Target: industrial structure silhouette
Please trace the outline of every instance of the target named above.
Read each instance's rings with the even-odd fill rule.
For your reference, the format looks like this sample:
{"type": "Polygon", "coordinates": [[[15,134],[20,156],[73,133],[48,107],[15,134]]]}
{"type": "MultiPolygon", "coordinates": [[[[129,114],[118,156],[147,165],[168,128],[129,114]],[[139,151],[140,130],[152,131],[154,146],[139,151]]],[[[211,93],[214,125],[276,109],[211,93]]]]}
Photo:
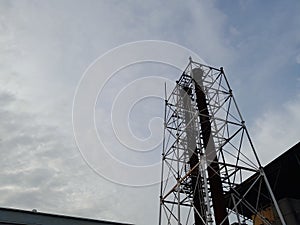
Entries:
{"type": "MultiPolygon", "coordinates": [[[[176,84],[175,88],[165,100],[164,130],[160,195],[159,225],[287,225],[300,225],[300,178],[298,172],[300,168],[300,142],[263,168],[261,164],[238,106],[226,76],[223,68],[216,68],[196,62],[191,59],[176,84]]],[[[29,224],[52,225],[76,225],[125,224],[121,223],[60,215],[41,213],[36,210],[30,211],[4,208],[0,208],[0,225],[25,225],[29,224]]]]}
{"type": "MultiPolygon", "coordinates": [[[[289,201],[281,202],[281,208],[276,198],[282,199],[289,196],[283,193],[289,193],[290,186],[286,185],[290,180],[282,183],[281,179],[293,179],[285,169],[282,175],[271,172],[277,169],[278,163],[270,164],[265,171],[259,160],[242,116],[239,110],[231,88],[222,67],[218,69],[193,61],[190,57],[190,62],[178,80],[175,88],[165,101],[165,127],[162,160],[162,176],[161,185],[159,225],[184,224],[207,225],[252,224],[256,225],[267,224],[292,224],[285,222],[292,219],[287,215],[283,216],[283,210],[286,214],[286,205],[289,201]],[[276,190],[275,196],[272,188],[276,190]]],[[[291,190],[296,193],[292,196],[299,198],[299,190],[292,185],[291,190]]],[[[299,168],[299,161],[294,160],[294,167],[299,168]]],[[[299,202],[293,199],[293,204],[299,208],[299,202]]],[[[293,215],[294,219],[299,217],[297,213],[293,215]]]]}

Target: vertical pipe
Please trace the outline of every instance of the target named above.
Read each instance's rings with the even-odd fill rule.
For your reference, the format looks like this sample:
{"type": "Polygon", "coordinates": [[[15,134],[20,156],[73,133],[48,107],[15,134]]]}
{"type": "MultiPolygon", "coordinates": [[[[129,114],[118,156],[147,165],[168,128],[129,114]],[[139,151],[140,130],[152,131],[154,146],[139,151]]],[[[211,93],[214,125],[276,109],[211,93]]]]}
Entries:
{"type": "MultiPolygon", "coordinates": [[[[195,118],[192,118],[195,116],[192,109],[191,102],[191,88],[187,87],[183,87],[180,91],[181,98],[183,102],[184,113],[185,119],[185,127],[187,138],[187,150],[190,168],[191,169],[195,167],[199,162],[199,158],[196,143],[196,136],[197,134],[194,125],[195,118]]],[[[201,204],[204,198],[203,193],[201,187],[201,179],[199,171],[199,168],[195,168],[191,174],[191,188],[193,199],[194,211],[194,215],[195,225],[205,225],[204,221],[206,220],[205,212],[201,204]]]]}
{"type": "Polygon", "coordinates": [[[209,180],[214,213],[216,225],[220,225],[221,224],[225,225],[229,225],[229,220],[228,222],[225,200],[223,192],[222,183],[220,175],[220,170],[219,166],[216,152],[213,140],[211,137],[211,125],[210,121],[208,108],[205,94],[202,89],[203,85],[203,70],[199,68],[192,69],[192,75],[194,80],[195,86],[197,107],[198,107],[202,133],[203,142],[207,157],[207,158],[212,160],[207,168],[208,176],[208,180],[209,180]]]}

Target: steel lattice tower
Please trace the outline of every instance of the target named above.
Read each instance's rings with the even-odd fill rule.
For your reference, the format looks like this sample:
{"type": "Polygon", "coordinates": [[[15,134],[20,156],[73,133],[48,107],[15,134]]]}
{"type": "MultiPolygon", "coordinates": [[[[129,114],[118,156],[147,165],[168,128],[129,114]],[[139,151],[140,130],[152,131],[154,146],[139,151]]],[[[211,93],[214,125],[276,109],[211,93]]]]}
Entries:
{"type": "Polygon", "coordinates": [[[162,160],[162,171],[159,224],[164,225],[186,224],[205,225],[253,224],[252,220],[257,217],[265,224],[273,224],[262,214],[265,207],[271,204],[282,225],[286,225],[253,145],[241,114],[238,108],[227,79],[222,68],[218,69],[195,62],[191,60],[178,81],[175,88],[165,101],[165,124],[162,160]]]}

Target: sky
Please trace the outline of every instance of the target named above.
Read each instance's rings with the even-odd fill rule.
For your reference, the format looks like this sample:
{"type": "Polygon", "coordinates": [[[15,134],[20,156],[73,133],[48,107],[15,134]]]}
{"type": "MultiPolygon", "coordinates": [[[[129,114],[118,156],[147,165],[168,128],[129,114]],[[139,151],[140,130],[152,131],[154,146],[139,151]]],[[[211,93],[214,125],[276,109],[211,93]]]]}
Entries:
{"type": "MultiPolygon", "coordinates": [[[[73,128],[72,112],[74,99],[86,71],[101,56],[121,45],[144,40],[155,40],[173,43],[189,49],[200,56],[206,63],[215,67],[223,66],[263,166],[300,141],[300,14],[300,2],[296,0],[281,1],[235,0],[222,1],[218,0],[165,1],[109,0],[0,0],[0,159],[0,206],[54,213],[125,222],[144,225],[158,224],[159,188],[158,184],[133,186],[123,184],[95,171],[79,147],[73,128]]],[[[161,151],[159,145],[161,138],[161,119],[163,115],[163,82],[152,83],[154,78],[148,82],[147,77],[156,76],[175,82],[184,68],[175,68],[155,63],[140,63],[121,68],[104,83],[96,83],[105,86],[99,95],[95,107],[95,122],[98,134],[112,156],[130,165],[145,166],[159,162],[161,151]],[[122,127],[114,127],[123,113],[128,114],[127,121],[132,132],[122,137],[122,127]],[[150,87],[155,96],[139,99],[136,92],[145,91],[150,87]],[[148,143],[152,150],[143,152],[141,143],[148,143]],[[116,97],[122,97],[133,106],[128,108],[116,97]],[[137,149],[131,146],[138,143],[137,149]],[[143,82],[137,83],[141,77],[143,82]]],[[[129,171],[113,171],[118,176],[133,182],[150,176],[138,168],[138,177],[134,177],[129,171]]],[[[107,162],[100,157],[93,162],[105,166],[107,162]]],[[[107,63],[108,67],[120,64],[112,59],[107,63]]],[[[130,57],[144,52],[128,52],[130,57]]],[[[157,178],[154,172],[151,177],[157,178]]]]}

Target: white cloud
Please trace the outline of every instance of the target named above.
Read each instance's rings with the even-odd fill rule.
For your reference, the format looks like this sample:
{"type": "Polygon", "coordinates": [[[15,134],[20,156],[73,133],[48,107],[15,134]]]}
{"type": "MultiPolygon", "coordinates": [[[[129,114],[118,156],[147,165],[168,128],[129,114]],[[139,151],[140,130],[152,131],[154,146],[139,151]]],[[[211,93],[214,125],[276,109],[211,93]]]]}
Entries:
{"type": "Polygon", "coordinates": [[[254,125],[251,131],[252,135],[258,154],[261,158],[264,166],[294,145],[300,141],[299,132],[300,134],[300,126],[299,128],[300,120],[300,94],[295,99],[290,101],[283,105],[279,105],[270,109],[266,112],[258,119],[256,120],[254,125]]]}
{"type": "Polygon", "coordinates": [[[234,26],[230,26],[229,29],[230,34],[234,36],[240,35],[240,34],[239,30],[235,27],[234,26]]]}

